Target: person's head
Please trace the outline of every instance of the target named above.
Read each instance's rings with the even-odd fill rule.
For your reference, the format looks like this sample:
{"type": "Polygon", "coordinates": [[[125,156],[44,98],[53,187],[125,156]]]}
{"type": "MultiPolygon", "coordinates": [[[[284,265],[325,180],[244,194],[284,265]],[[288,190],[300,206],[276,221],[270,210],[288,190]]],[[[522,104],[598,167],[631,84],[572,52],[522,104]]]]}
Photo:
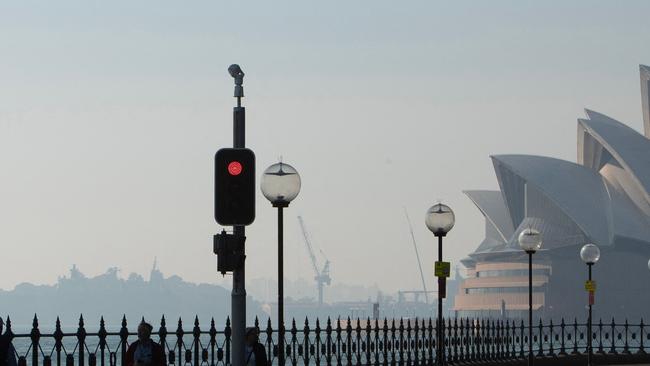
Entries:
{"type": "Polygon", "coordinates": [[[258,331],[256,327],[248,327],[247,329],[246,327],[245,337],[245,341],[247,345],[252,346],[253,344],[257,344],[259,341],[259,335],[258,331]]]}
{"type": "Polygon", "coordinates": [[[138,339],[141,341],[146,341],[150,339],[153,328],[152,325],[143,321],[139,325],[137,330],[138,334],[138,339]]]}

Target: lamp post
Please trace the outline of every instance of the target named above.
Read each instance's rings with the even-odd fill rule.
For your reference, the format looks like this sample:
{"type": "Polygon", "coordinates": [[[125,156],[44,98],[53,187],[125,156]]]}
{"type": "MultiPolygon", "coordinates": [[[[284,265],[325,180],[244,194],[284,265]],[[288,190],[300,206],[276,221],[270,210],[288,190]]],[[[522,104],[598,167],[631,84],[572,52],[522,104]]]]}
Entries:
{"type": "Polygon", "coordinates": [[[541,248],[542,242],[542,236],[540,232],[531,228],[529,228],[524,230],[519,234],[518,239],[520,247],[528,254],[529,284],[529,328],[528,347],[529,345],[528,365],[532,366],[534,362],[532,343],[533,331],[532,308],[532,255],[541,248]]]}
{"type": "Polygon", "coordinates": [[[279,365],[284,365],[285,358],[284,341],[284,308],[283,285],[283,208],[288,207],[289,203],[298,195],[301,185],[300,175],[292,166],[281,162],[272,165],[265,170],[262,176],[261,183],[261,189],[263,194],[272,204],[272,206],[278,208],[278,357],[279,365]]]}
{"type": "Polygon", "coordinates": [[[588,344],[587,365],[592,366],[592,358],[593,352],[592,343],[593,339],[592,330],[592,317],[593,293],[595,289],[594,283],[592,281],[592,266],[600,259],[600,249],[594,244],[585,244],[580,251],[580,256],[583,262],[587,263],[588,269],[588,281],[586,287],[589,291],[588,322],[588,337],[589,339],[588,344]]]}
{"type": "MultiPolygon", "coordinates": [[[[425,218],[425,223],[428,228],[438,239],[438,261],[435,268],[443,268],[442,256],[442,238],[453,228],[455,221],[455,215],[449,206],[439,203],[428,209],[425,218]]],[[[442,328],[443,321],[442,320],[443,298],[446,297],[446,276],[448,277],[449,263],[446,264],[447,273],[445,277],[442,273],[436,273],[438,280],[438,315],[436,328],[437,332],[436,338],[437,340],[437,348],[436,365],[444,365],[444,332],[442,328]]]]}

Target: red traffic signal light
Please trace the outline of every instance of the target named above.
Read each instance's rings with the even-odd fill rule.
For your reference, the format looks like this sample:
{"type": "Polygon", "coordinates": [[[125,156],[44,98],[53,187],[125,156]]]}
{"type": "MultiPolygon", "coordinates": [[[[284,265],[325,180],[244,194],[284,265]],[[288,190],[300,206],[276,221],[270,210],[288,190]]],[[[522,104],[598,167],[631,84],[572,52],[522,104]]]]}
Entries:
{"type": "Polygon", "coordinates": [[[216,153],[215,160],[215,220],[222,225],[249,225],[254,221],[255,215],[255,156],[251,150],[242,148],[223,148],[216,153]]]}
{"type": "Polygon", "coordinates": [[[233,161],[228,164],[228,171],[230,174],[231,175],[235,176],[239,175],[242,171],[242,166],[240,162],[236,161],[233,161]]]}

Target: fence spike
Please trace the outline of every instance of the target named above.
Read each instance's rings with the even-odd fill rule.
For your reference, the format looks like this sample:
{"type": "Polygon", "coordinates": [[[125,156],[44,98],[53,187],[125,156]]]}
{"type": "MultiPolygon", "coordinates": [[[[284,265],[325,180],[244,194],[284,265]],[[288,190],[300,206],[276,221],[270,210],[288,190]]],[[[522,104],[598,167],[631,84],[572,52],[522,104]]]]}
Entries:
{"type": "Polygon", "coordinates": [[[123,316],[121,324],[121,328],[119,333],[120,337],[120,344],[119,346],[121,353],[122,366],[126,364],[127,341],[128,335],[127,322],[125,314],[123,314],[123,316]]]}
{"type": "Polygon", "coordinates": [[[553,340],[554,342],[553,335],[553,327],[554,327],[552,319],[551,319],[549,323],[549,341],[550,339],[549,346],[549,355],[554,356],[554,349],[553,340]]]}
{"type": "MultiPolygon", "coordinates": [[[[196,339],[198,339],[200,336],[201,331],[200,330],[198,316],[195,316],[194,326],[193,330],[193,334],[196,339]]],[[[197,343],[198,345],[198,342],[197,343]]]]}
{"type": "Polygon", "coordinates": [[[217,333],[216,327],[215,324],[214,317],[212,317],[211,320],[210,324],[210,328],[209,332],[212,340],[213,340],[217,333]]]}
{"type": "Polygon", "coordinates": [[[466,342],[465,323],[463,318],[461,318],[459,324],[460,333],[460,337],[457,341],[461,342],[460,343],[459,361],[464,361],[465,359],[465,348],[467,344],[466,342]]]}
{"type": "Polygon", "coordinates": [[[628,339],[629,333],[628,334],[629,327],[628,320],[626,317],[624,325],[625,335],[624,339],[625,338],[623,354],[630,354],[628,339]]]}
{"type": "MultiPolygon", "coordinates": [[[[457,362],[459,358],[458,351],[458,321],[457,317],[454,318],[453,331],[452,342],[451,342],[453,346],[453,362],[457,362]]],[[[462,347],[461,349],[461,354],[462,352],[462,347]]]]}
{"type": "Polygon", "coordinates": [[[267,338],[270,343],[272,340],[272,336],[273,332],[271,320],[269,317],[267,320],[267,330],[266,328],[267,338]]]}
{"type": "MultiPolygon", "coordinates": [[[[231,337],[232,333],[230,317],[228,316],[227,315],[226,324],[226,325],[224,329],[225,343],[225,349],[226,353],[225,360],[225,364],[230,364],[231,360],[230,357],[230,353],[231,337]]],[[[177,365],[181,366],[181,364],[177,365]]]]}
{"type": "Polygon", "coordinates": [[[469,326],[468,332],[468,336],[471,340],[470,359],[472,362],[476,360],[476,353],[477,339],[476,322],[474,318],[469,325],[469,318],[468,321],[468,328],[469,326]]]}
{"type": "Polygon", "coordinates": [[[599,318],[598,328],[599,338],[599,342],[598,349],[597,353],[602,354],[604,354],[604,352],[602,340],[602,329],[603,327],[602,318],[599,318]]]}
{"type": "Polygon", "coordinates": [[[501,319],[501,345],[502,355],[505,359],[509,357],[509,324],[507,320],[506,320],[501,319]]]}
{"type": "Polygon", "coordinates": [[[613,317],[612,316],[611,329],[611,347],[609,353],[611,354],[615,354],[617,353],[616,349],[616,345],[615,338],[616,337],[615,332],[616,334],[615,326],[615,322],[613,317]]]}
{"type": "Polygon", "coordinates": [[[79,366],[84,366],[85,360],[85,345],[86,331],[84,327],[84,321],[83,314],[80,314],[79,321],[79,326],[77,332],[77,336],[79,348],[78,353],[79,351],[78,357],[79,361],[78,362],[79,366]]]}
{"type": "Polygon", "coordinates": [[[640,333],[639,337],[640,341],[639,349],[637,353],[640,354],[644,354],[646,353],[644,347],[644,335],[645,337],[644,330],[644,323],[643,318],[641,318],[639,327],[640,329],[639,333],[640,333]]]}
{"type": "Polygon", "coordinates": [[[163,350],[165,346],[167,333],[165,316],[163,314],[160,321],[160,326],[158,332],[160,343],[163,348],[163,350]]]}
{"type": "Polygon", "coordinates": [[[560,350],[559,355],[563,356],[566,355],[565,342],[565,322],[564,318],[561,318],[560,329],[561,335],[561,339],[560,350]]]}

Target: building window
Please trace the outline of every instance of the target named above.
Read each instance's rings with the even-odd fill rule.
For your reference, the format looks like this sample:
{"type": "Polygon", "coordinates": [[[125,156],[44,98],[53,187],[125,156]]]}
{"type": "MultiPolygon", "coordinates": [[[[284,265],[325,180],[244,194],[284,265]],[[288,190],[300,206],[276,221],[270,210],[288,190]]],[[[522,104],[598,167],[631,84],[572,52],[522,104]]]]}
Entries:
{"type": "MultiPolygon", "coordinates": [[[[510,270],[494,270],[476,271],[476,277],[498,277],[521,276],[528,276],[528,269],[514,269],[510,270]]],[[[550,269],[546,268],[542,269],[533,269],[533,276],[550,276],[550,269]]]]}
{"type": "MultiPolygon", "coordinates": [[[[480,288],[466,288],[465,291],[466,294],[480,294],[501,293],[524,293],[528,292],[528,287],[482,287],[480,288]]],[[[533,290],[535,292],[542,292],[546,289],[543,285],[542,287],[534,287],[533,290]]]]}

